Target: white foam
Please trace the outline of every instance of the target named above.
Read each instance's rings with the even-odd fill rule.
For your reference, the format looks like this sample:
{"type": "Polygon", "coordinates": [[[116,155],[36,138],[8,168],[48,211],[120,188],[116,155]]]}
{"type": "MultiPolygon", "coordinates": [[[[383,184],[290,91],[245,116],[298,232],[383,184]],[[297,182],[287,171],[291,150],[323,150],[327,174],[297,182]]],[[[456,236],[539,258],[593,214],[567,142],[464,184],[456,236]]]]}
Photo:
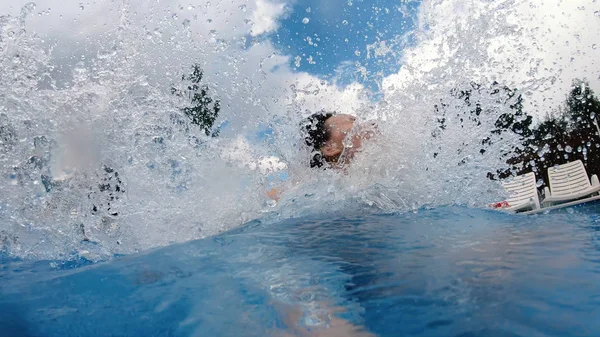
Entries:
{"type": "MultiPolygon", "coordinates": [[[[0,120],[3,136],[0,146],[0,185],[3,197],[0,203],[0,248],[15,256],[40,259],[69,258],[84,255],[93,260],[209,236],[256,218],[271,220],[326,210],[408,211],[421,207],[457,203],[479,207],[498,198],[502,190],[485,176],[502,164],[501,152],[516,142],[515,137],[505,134],[480,154],[481,144],[499,115],[508,111],[511,100],[499,102],[489,94],[492,80],[506,80],[511,85],[525,84],[525,93],[550,88],[551,77],[565,71],[575,77],[598,70],[591,47],[584,44],[599,31],[580,25],[574,30],[582,39],[560,34],[562,40],[574,43],[584,68],[558,62],[552,69],[527,72],[522,63],[531,48],[552,49],[551,34],[536,35],[546,27],[538,19],[530,28],[527,1],[488,2],[423,1],[415,45],[403,51],[403,68],[382,81],[383,99],[375,102],[363,85],[356,83],[342,87],[305,73],[294,72],[290,66],[292,56],[280,53],[268,39],[246,40],[248,34],[269,34],[278,22],[246,24],[260,8],[250,3],[244,12],[236,1],[206,7],[196,12],[180,10],[176,4],[136,1],[113,8],[106,3],[87,6],[82,14],[49,0],[32,10],[31,6],[0,18],[0,120]],[[380,121],[381,136],[367,144],[345,173],[308,169],[309,154],[297,129],[303,116],[325,108],[380,121]],[[204,68],[211,95],[223,101],[219,122],[229,122],[218,138],[211,138],[189,123],[177,108],[186,102],[170,93],[171,85],[179,85],[180,76],[196,61],[204,68]],[[472,101],[478,101],[491,114],[481,115],[480,125],[460,122],[463,112],[473,108],[449,94],[452,88],[469,89],[471,80],[482,83],[483,89],[473,91],[472,101]],[[270,174],[285,171],[291,178],[279,184],[284,190],[280,203],[274,206],[266,196],[270,174]],[[440,132],[434,105],[446,104],[446,129],[440,132]],[[265,142],[255,135],[266,126],[273,130],[273,139],[265,142]],[[36,15],[52,6],[51,15],[36,15]],[[122,183],[116,192],[116,171],[122,183]],[[528,46],[517,58],[520,46],[528,46]]],[[[575,2],[539,5],[546,11],[567,10],[571,18],[588,18],[572,8],[575,2]]],[[[394,42],[380,44],[370,57],[387,57],[394,42]]],[[[269,12],[274,21],[286,14],[278,6],[269,12]]],[[[398,42],[406,47],[406,34],[398,42]]],[[[576,1],[591,9],[590,2],[576,1]]]]}

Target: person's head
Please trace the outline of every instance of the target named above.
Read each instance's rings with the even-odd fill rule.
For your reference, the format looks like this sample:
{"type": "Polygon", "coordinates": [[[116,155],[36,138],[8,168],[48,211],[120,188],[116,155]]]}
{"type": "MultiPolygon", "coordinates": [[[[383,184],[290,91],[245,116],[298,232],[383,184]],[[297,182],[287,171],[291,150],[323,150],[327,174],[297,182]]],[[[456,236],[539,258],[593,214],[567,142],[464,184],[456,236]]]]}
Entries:
{"type": "Polygon", "coordinates": [[[322,167],[325,163],[334,164],[347,164],[357,150],[361,147],[363,139],[369,138],[369,132],[362,132],[357,129],[358,125],[355,125],[356,117],[346,114],[340,114],[321,112],[310,116],[305,127],[306,131],[305,143],[312,148],[313,152],[310,164],[311,167],[322,167]]]}

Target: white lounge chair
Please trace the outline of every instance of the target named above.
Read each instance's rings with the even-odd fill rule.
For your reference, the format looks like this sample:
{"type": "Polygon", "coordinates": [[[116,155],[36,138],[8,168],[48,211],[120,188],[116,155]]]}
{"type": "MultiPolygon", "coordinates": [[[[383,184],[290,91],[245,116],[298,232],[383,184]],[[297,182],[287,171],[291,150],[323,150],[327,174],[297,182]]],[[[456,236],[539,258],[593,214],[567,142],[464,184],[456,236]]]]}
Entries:
{"type": "Polygon", "coordinates": [[[593,175],[590,182],[585,168],[580,159],[576,161],[553,167],[548,169],[548,176],[550,188],[546,187],[544,190],[545,198],[542,203],[545,205],[568,202],[592,196],[600,191],[600,183],[597,176],[593,175]]]}
{"type": "Polygon", "coordinates": [[[516,177],[508,182],[502,183],[509,196],[509,198],[505,201],[508,203],[508,207],[503,207],[502,210],[515,212],[540,209],[540,202],[539,193],[537,189],[535,173],[531,172],[516,177]]]}

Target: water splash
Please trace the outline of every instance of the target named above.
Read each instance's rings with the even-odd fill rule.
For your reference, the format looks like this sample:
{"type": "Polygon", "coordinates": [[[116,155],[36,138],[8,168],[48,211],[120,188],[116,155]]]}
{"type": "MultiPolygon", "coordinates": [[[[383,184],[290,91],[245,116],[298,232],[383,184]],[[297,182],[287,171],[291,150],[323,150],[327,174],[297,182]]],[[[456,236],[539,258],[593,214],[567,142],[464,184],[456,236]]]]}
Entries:
{"type": "MultiPolygon", "coordinates": [[[[366,48],[373,63],[380,59],[401,59],[405,63],[398,74],[385,77],[377,94],[356,83],[343,88],[304,73],[296,73],[290,68],[293,58],[282,53],[261,36],[276,29],[276,21],[257,23],[257,13],[275,5],[259,0],[260,5],[224,3],[188,8],[144,2],[142,7],[124,0],[102,24],[88,25],[80,16],[81,36],[60,39],[60,24],[44,36],[35,33],[34,4],[24,6],[20,15],[0,17],[0,185],[4,191],[0,204],[0,250],[19,257],[39,259],[66,259],[81,256],[94,260],[208,236],[260,217],[265,221],[333,209],[363,208],[367,211],[394,212],[455,203],[478,207],[503,196],[500,187],[485,176],[503,164],[503,154],[519,137],[508,134],[489,136],[499,115],[510,111],[515,98],[495,93],[501,85],[518,86],[525,93],[546,87],[552,80],[534,59],[532,68],[519,83],[492,84],[506,78],[511,66],[499,61],[503,49],[518,49],[535,41],[517,42],[526,35],[512,20],[522,1],[484,2],[460,5],[453,1],[423,1],[418,30],[366,48]],[[346,173],[308,170],[308,151],[304,150],[298,126],[306,114],[323,109],[334,110],[380,121],[381,134],[364,147],[346,173]],[[211,93],[222,101],[222,135],[212,139],[189,123],[179,109],[186,101],[171,94],[170,89],[196,61],[202,64],[211,93]],[[270,203],[264,192],[271,186],[282,186],[285,191],[279,204],[270,203]],[[457,22],[433,15],[449,6],[456,15],[457,22]],[[280,183],[272,169],[286,168],[290,179],[280,183]],[[470,89],[470,102],[454,93],[470,89]],[[480,108],[484,114],[470,114],[480,108]]],[[[361,76],[383,76],[366,72],[359,63],[347,68],[361,76]]],[[[94,16],[94,6],[88,5],[76,15],[94,16]]],[[[272,14],[283,16],[286,8],[276,5],[272,14]]]]}

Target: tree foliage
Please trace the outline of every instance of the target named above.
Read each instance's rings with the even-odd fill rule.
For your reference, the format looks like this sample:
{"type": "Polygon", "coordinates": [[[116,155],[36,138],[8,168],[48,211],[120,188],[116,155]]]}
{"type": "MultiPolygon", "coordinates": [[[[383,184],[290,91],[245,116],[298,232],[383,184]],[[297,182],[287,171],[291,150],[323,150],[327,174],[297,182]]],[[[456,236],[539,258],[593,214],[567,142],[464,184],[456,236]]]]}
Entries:
{"type": "MultiPolygon", "coordinates": [[[[533,128],[529,122],[521,125],[513,124],[512,128],[507,125],[498,125],[499,129],[522,133],[523,137],[521,144],[517,144],[507,154],[506,167],[498,170],[495,174],[489,173],[489,178],[505,178],[511,175],[518,175],[533,171],[543,181],[542,186],[548,185],[547,171],[550,167],[581,159],[589,173],[600,173],[600,142],[597,117],[600,113],[600,102],[586,82],[581,80],[575,80],[564,104],[555,115],[549,115],[540,123],[533,128]]],[[[509,115],[503,118],[509,120],[513,117],[509,115]]]]}
{"type": "Polygon", "coordinates": [[[216,137],[219,133],[219,128],[213,128],[215,122],[219,115],[221,109],[221,105],[219,99],[214,99],[209,96],[209,89],[206,84],[202,84],[203,74],[202,68],[197,63],[191,67],[192,71],[189,75],[182,75],[181,81],[185,83],[185,89],[181,90],[172,86],[171,93],[179,97],[183,97],[189,100],[189,106],[185,106],[180,109],[183,113],[190,121],[190,123],[196,125],[208,136],[216,137]]]}
{"type": "Polygon", "coordinates": [[[547,168],[577,160],[581,160],[589,173],[600,173],[600,138],[598,124],[598,118],[600,114],[600,102],[586,82],[581,80],[576,80],[573,85],[564,105],[556,115],[550,115],[543,121],[531,130],[532,136],[523,143],[525,151],[515,153],[507,160],[507,164],[512,165],[523,163],[520,169],[514,170],[513,174],[521,174],[532,171],[537,173],[538,177],[543,179],[543,184],[547,186],[547,168]]]}
{"type": "MultiPolygon", "coordinates": [[[[600,139],[598,121],[600,117],[600,102],[585,80],[575,80],[564,104],[556,113],[547,115],[540,123],[534,125],[532,116],[523,110],[523,96],[516,90],[494,83],[491,88],[484,88],[473,82],[465,89],[453,89],[450,94],[458,100],[456,109],[448,109],[448,103],[441,102],[433,107],[437,116],[436,127],[432,134],[433,139],[439,137],[446,129],[451,118],[466,130],[481,125],[482,119],[497,114],[492,105],[481,100],[484,98],[507,107],[497,118],[488,135],[484,134],[481,140],[480,154],[484,154],[494,141],[502,138],[505,133],[513,133],[518,141],[509,148],[501,150],[500,155],[507,165],[487,174],[489,179],[501,179],[534,171],[542,181],[542,186],[547,185],[547,168],[580,159],[590,174],[600,172],[600,139]]],[[[434,153],[434,158],[439,154],[434,153]]]]}
{"type": "MultiPolygon", "coordinates": [[[[484,119],[489,123],[489,118],[497,115],[498,106],[507,107],[511,109],[497,117],[489,134],[483,134],[480,140],[480,153],[484,154],[493,143],[494,137],[499,140],[506,131],[519,135],[519,139],[523,141],[531,136],[531,125],[534,119],[523,111],[523,97],[517,90],[494,83],[488,88],[484,88],[479,84],[472,82],[465,88],[451,90],[450,95],[457,100],[454,109],[449,109],[448,102],[441,102],[434,106],[437,126],[431,135],[436,139],[446,130],[451,119],[463,129],[470,130],[481,126],[484,119]]],[[[437,158],[437,151],[433,156],[437,158]]]]}

